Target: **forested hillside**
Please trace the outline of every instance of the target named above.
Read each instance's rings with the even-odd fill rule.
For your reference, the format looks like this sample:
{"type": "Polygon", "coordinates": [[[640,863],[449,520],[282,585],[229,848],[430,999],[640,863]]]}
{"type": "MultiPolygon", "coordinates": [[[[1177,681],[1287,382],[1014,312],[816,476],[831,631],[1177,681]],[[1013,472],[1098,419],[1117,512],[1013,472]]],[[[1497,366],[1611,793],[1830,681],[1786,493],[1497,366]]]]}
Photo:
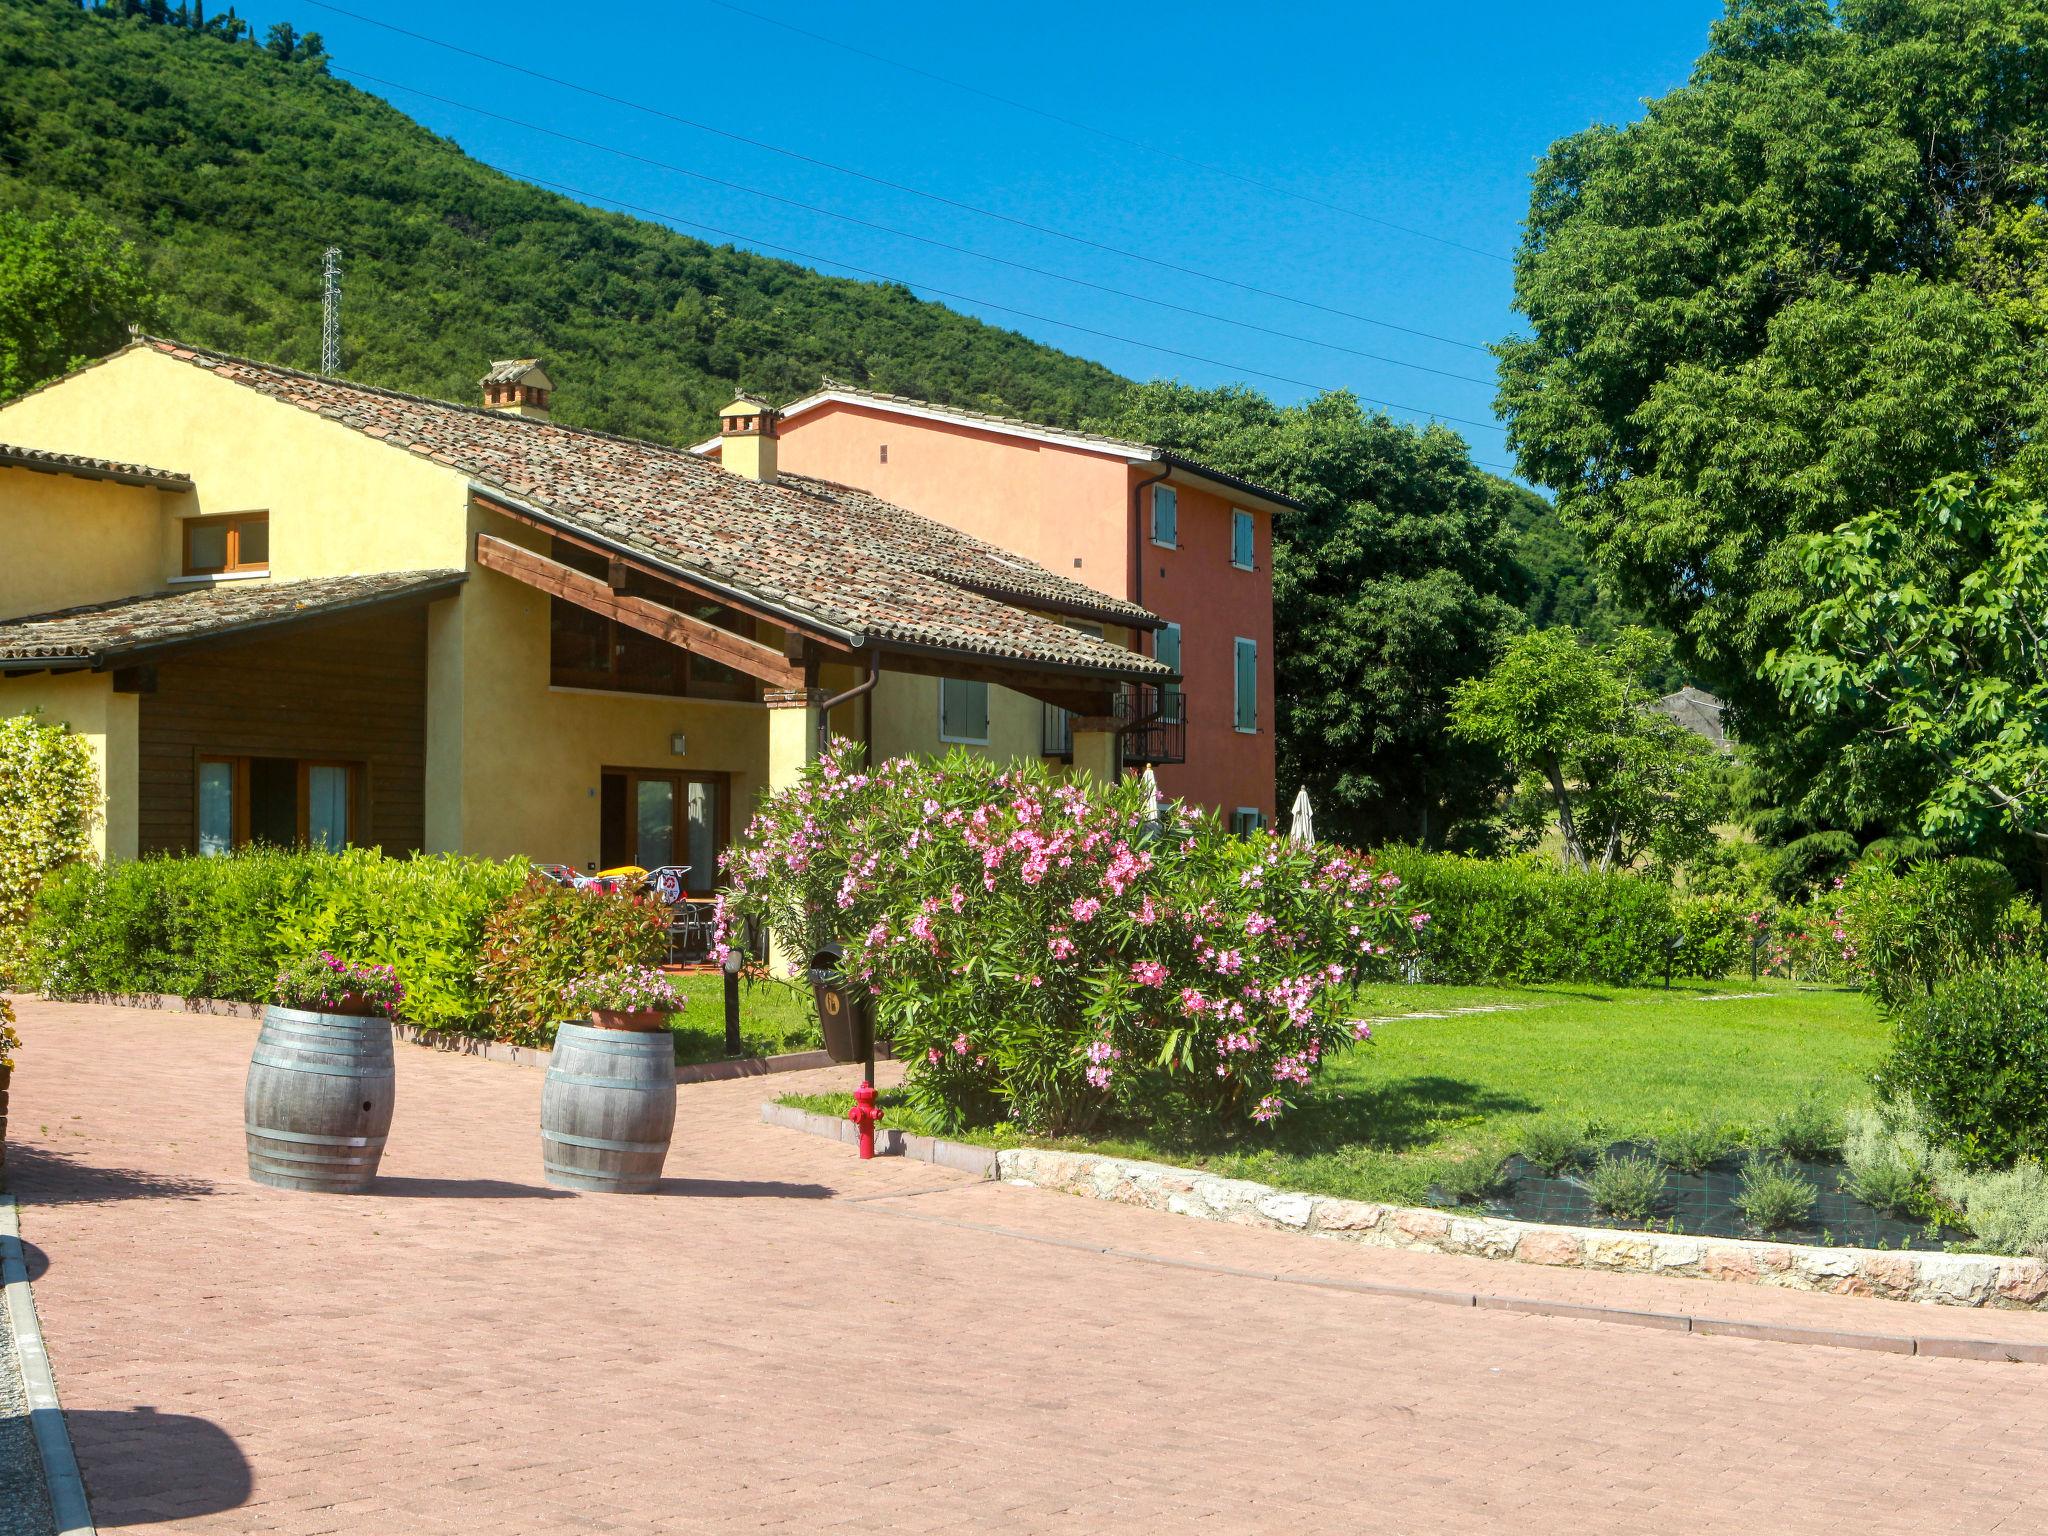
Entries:
{"type": "Polygon", "coordinates": [[[492,171],[381,100],[327,75],[316,47],[290,57],[227,34],[225,5],[206,30],[81,9],[71,0],[0,0],[0,205],[35,216],[86,208],[108,219],[137,243],[160,301],[158,325],[181,338],[303,367],[318,363],[321,251],[332,243],[346,251],[344,372],[366,382],[468,400],[488,359],[537,352],[555,364],[562,420],[680,442],[704,431],[736,382],[781,398],[816,387],[820,376],[1064,423],[1102,405],[1121,383],[1108,369],[920,300],[903,288],[838,279],[578,204],[492,171]]]}

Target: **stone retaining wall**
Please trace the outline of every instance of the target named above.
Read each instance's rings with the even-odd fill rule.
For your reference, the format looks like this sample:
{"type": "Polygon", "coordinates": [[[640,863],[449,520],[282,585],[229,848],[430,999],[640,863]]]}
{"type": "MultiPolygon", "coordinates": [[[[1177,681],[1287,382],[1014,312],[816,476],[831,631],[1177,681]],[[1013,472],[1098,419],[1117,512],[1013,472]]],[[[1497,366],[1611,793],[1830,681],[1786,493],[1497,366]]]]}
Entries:
{"type": "Polygon", "coordinates": [[[1950,1306],[2048,1309],[2048,1266],[2037,1260],[1938,1252],[1878,1251],[1708,1237],[1542,1225],[1441,1210],[1392,1206],[1306,1194],[1170,1166],[1089,1154],[1035,1149],[1003,1149],[998,1155],[998,1176],[1005,1180],[1230,1224],[1277,1229],[1374,1246],[1588,1269],[1676,1276],[1950,1306]]]}

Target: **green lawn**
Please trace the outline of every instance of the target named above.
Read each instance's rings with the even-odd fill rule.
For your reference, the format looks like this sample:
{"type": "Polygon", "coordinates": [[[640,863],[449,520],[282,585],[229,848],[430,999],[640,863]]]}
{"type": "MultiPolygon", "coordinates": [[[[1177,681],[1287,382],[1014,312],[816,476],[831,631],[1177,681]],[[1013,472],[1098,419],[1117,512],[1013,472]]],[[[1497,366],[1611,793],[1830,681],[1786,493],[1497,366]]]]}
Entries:
{"type": "MultiPolygon", "coordinates": [[[[1691,1119],[1754,1127],[1813,1091],[1839,1107],[1864,1100],[1887,1033],[1872,1004],[1856,992],[1747,980],[1662,990],[1566,985],[1508,988],[1385,986],[1369,990],[1357,1010],[1366,1017],[1510,1004],[1510,1010],[1432,1018],[1394,1018],[1376,1026],[1375,1040],[1333,1061],[1308,1099],[1270,1131],[1250,1131],[1230,1142],[1199,1134],[1111,1135],[1086,1143],[1097,1149],[1340,1196],[1420,1203],[1444,1164],[1483,1148],[1509,1152],[1526,1123],[1550,1115],[1595,1121],[1613,1139],[1649,1137],[1691,1119]]],[[[788,1100],[842,1115],[851,1101],[842,1095],[788,1100]]],[[[888,1125],[924,1130],[895,1095],[888,1125]]],[[[1017,1139],[999,1127],[965,1139],[995,1142],[1017,1139]]]]}
{"type": "MultiPolygon", "coordinates": [[[[765,980],[741,986],[741,1030],[745,1054],[765,1056],[819,1048],[822,1043],[814,1002],[809,992],[778,980],[765,980]]],[[[675,977],[677,988],[687,999],[681,1017],[673,1022],[678,1063],[696,1063],[725,1059],[723,977],[715,974],[691,974],[675,977]]]]}

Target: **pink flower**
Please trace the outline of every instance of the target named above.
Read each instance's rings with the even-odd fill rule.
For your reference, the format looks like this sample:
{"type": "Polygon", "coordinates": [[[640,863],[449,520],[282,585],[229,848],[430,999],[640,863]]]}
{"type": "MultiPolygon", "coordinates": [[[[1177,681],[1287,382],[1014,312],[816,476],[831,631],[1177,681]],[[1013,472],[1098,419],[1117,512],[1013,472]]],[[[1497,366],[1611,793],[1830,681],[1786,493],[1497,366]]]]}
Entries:
{"type": "Polygon", "coordinates": [[[1094,897],[1083,897],[1075,900],[1070,909],[1074,922],[1085,923],[1092,921],[1101,911],[1101,902],[1094,897]]]}
{"type": "Polygon", "coordinates": [[[952,1044],[955,1054],[963,1056],[968,1055],[970,1048],[968,1037],[962,1032],[956,1036],[952,1044]]]}
{"type": "Polygon", "coordinates": [[[1169,971],[1164,963],[1154,960],[1134,962],[1130,968],[1131,977],[1141,985],[1148,987],[1159,987],[1165,985],[1169,978],[1169,971]]]}

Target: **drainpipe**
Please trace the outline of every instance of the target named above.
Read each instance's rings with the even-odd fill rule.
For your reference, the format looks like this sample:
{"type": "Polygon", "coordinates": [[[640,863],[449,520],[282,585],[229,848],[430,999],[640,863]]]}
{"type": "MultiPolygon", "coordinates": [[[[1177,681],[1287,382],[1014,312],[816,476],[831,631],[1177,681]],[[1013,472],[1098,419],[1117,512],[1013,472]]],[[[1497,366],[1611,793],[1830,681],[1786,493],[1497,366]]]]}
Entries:
{"type": "MultiPolygon", "coordinates": [[[[1145,541],[1143,522],[1142,492],[1170,477],[1173,466],[1169,463],[1163,463],[1155,476],[1134,483],[1132,490],[1132,550],[1135,585],[1132,601],[1143,608],[1145,541]]],[[[1156,658],[1156,638],[1153,650],[1156,658]]]]}
{"type": "MultiPolygon", "coordinates": [[[[828,748],[831,734],[829,720],[830,710],[842,704],[871,694],[878,682],[881,669],[879,651],[871,652],[868,675],[864,681],[838,694],[828,697],[819,705],[818,752],[822,758],[828,748]]],[[[863,740],[868,749],[872,752],[872,729],[871,710],[863,710],[863,740]]]]}
{"type": "Polygon", "coordinates": [[[1158,473],[1150,478],[1134,483],[1132,489],[1132,550],[1135,587],[1132,599],[1138,606],[1143,607],[1144,537],[1143,533],[1142,492],[1168,478],[1172,470],[1171,464],[1162,464],[1158,473]]]}

